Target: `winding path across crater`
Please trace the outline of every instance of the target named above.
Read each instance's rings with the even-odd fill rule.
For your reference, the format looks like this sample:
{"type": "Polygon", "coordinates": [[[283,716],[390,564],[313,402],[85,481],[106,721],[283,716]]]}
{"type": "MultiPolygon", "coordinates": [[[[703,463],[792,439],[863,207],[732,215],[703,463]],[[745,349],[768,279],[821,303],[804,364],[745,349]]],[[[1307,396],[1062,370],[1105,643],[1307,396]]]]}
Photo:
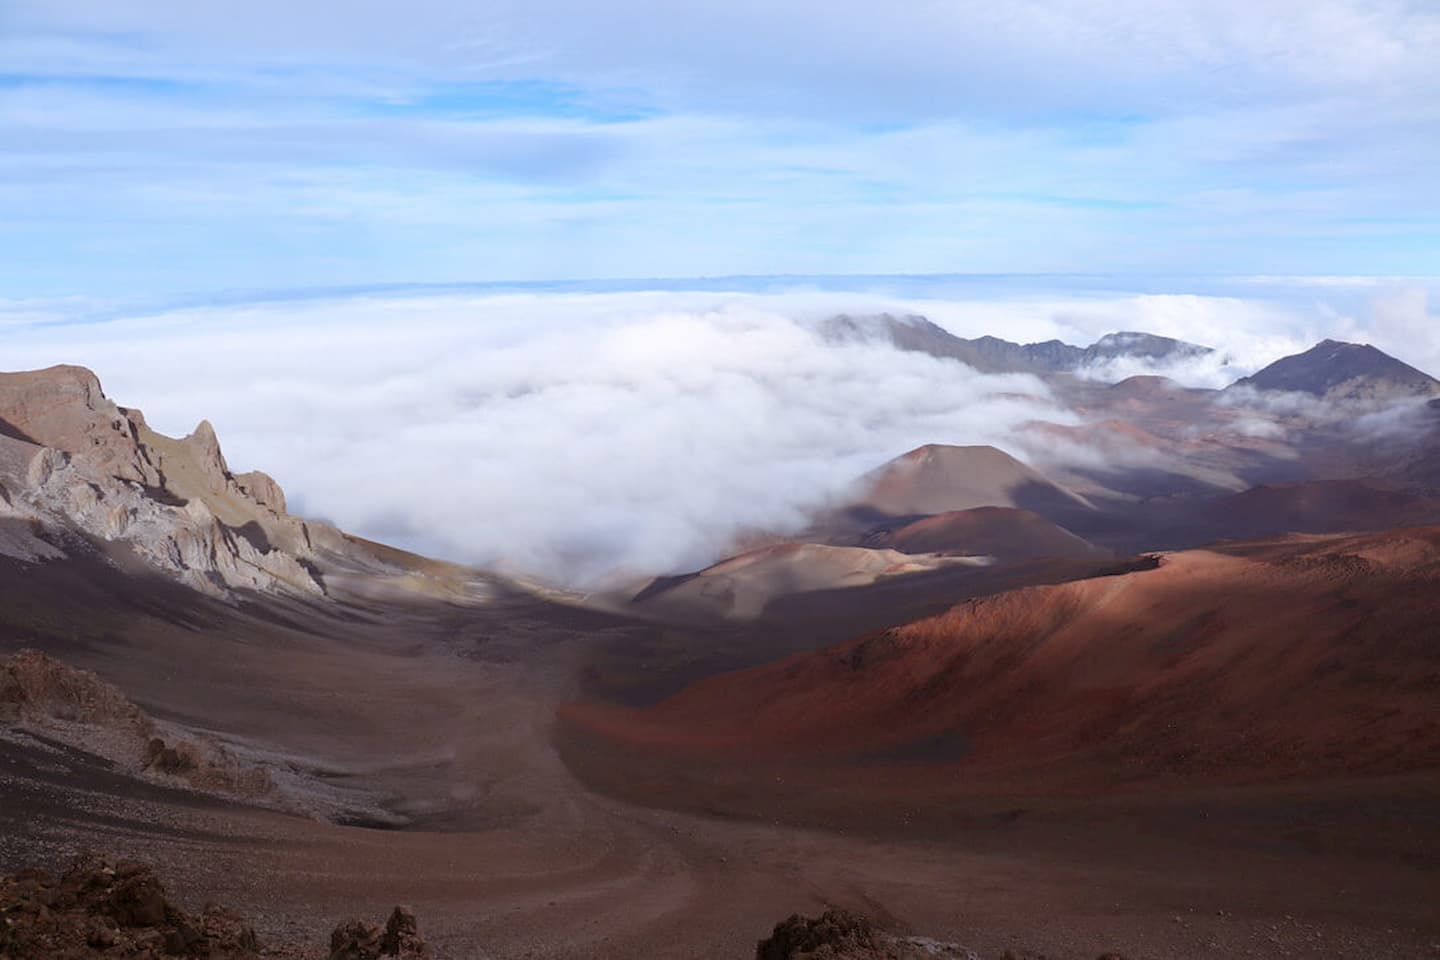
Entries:
{"type": "MultiPolygon", "coordinates": [[[[1440,933],[1440,839],[1432,817],[1437,790],[1433,778],[1064,801],[991,797],[936,822],[901,797],[854,811],[869,823],[863,836],[846,817],[816,823],[741,765],[696,773],[625,760],[560,731],[555,709],[575,694],[585,658],[599,637],[613,644],[655,628],[516,597],[476,611],[425,603],[326,608],[298,603],[235,610],[197,596],[167,595],[164,619],[113,594],[87,596],[83,623],[32,623],[28,642],[106,677],[155,716],[207,732],[293,772],[296,780],[369,797],[409,821],[401,830],[343,826],[241,805],[119,775],[94,757],[12,730],[0,744],[0,869],[62,861],[84,846],[154,862],[179,901],[193,907],[212,897],[253,918],[264,940],[315,944],[343,916],[379,916],[397,901],[412,904],[431,943],[451,958],[742,958],[785,915],[839,905],[995,956],[1008,947],[1079,960],[1112,948],[1132,957],[1242,956],[1263,946],[1292,957],[1427,957],[1440,933]],[[596,763],[631,781],[625,799],[597,790],[596,763]],[[710,801],[748,791],[750,815],[741,819],[710,801]]],[[[7,570],[0,591],[77,591],[57,566],[43,583],[7,570]]]]}

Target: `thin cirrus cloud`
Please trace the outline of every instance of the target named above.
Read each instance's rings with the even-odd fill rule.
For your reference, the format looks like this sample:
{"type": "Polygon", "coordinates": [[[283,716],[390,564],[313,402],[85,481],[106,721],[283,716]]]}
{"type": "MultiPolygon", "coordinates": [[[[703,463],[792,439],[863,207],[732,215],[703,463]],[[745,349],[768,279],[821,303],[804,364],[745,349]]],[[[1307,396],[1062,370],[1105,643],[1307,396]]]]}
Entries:
{"type": "Polygon", "coordinates": [[[518,78],[547,75],[599,87],[634,87],[655,98],[773,108],[860,112],[882,105],[884,119],[912,120],[927,114],[949,114],[958,105],[1004,104],[1008,111],[1103,104],[1109,109],[1240,98],[1288,99],[1297,93],[1359,88],[1373,93],[1437,79],[1432,54],[1440,30],[1434,8],[1422,2],[1332,0],[1255,3],[1117,0],[1101,7],[1078,0],[1023,0],[1012,4],[922,3],[883,8],[854,0],[806,0],[780,5],[748,0],[719,4],[654,4],[644,0],[519,2],[500,0],[481,9],[447,0],[416,2],[401,8],[382,2],[295,5],[272,0],[187,6],[164,0],[98,7],[80,0],[19,0],[7,6],[18,54],[39,46],[42,61],[143,74],[147,63],[171,72],[204,64],[213,75],[322,71],[368,73],[378,78],[518,78]]]}
{"type": "Polygon", "coordinates": [[[125,293],[361,283],[780,273],[919,272],[1422,273],[1435,261],[1440,207],[1427,162],[1440,132],[1440,21],[1431,4],[1368,0],[1085,3],[1055,0],[1000,4],[725,3],[511,3],[183,4],[13,0],[0,13],[0,292],[7,296],[125,293]]]}

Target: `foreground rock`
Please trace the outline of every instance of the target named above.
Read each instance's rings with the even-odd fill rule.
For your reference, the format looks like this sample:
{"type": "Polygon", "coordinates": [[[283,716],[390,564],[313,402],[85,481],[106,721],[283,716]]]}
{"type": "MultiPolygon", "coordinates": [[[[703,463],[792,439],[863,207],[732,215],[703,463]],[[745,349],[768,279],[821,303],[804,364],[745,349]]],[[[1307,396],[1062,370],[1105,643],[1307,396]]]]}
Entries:
{"type": "Polygon", "coordinates": [[[0,879],[0,955],[13,960],[68,960],[93,957],[140,958],[178,957],[214,960],[248,960],[262,955],[253,929],[238,915],[211,903],[198,916],[185,912],[167,899],[165,890],[149,866],[90,855],[79,860],[58,880],[40,870],[28,869],[0,879]]]}
{"type": "Polygon", "coordinates": [[[361,919],[353,919],[342,924],[333,931],[330,942],[330,960],[380,960],[391,957],[416,960],[432,957],[427,943],[419,935],[415,915],[408,907],[396,906],[382,931],[379,926],[361,919]]]}
{"type": "Polygon", "coordinates": [[[261,947],[252,927],[236,914],[211,902],[198,914],[190,914],[168,899],[165,889],[149,865],[86,854],[57,879],[39,869],[26,869],[0,879],[0,955],[9,960],[77,960],[96,957],[156,960],[167,957],[201,960],[385,960],[433,960],[434,956],[420,935],[413,911],[397,905],[384,928],[357,919],[346,922],[333,932],[328,953],[296,946],[261,947]]]}
{"type": "MultiPolygon", "coordinates": [[[[902,936],[880,930],[866,917],[843,910],[829,910],[816,919],[793,915],[775,926],[771,936],[757,944],[755,960],[946,960],[982,960],[978,954],[961,946],[924,937],[902,936]]],[[[999,960],[1047,960],[1043,955],[1006,951],[999,960]]],[[[1120,954],[1106,953],[1098,960],[1126,960],[1120,954]]]]}
{"type": "Polygon", "coordinates": [[[776,925],[771,936],[757,944],[755,960],[935,960],[939,958],[955,958],[959,960],[980,960],[977,954],[960,946],[918,937],[903,937],[881,931],[868,918],[843,910],[831,910],[816,918],[807,918],[795,915],[776,925]]]}

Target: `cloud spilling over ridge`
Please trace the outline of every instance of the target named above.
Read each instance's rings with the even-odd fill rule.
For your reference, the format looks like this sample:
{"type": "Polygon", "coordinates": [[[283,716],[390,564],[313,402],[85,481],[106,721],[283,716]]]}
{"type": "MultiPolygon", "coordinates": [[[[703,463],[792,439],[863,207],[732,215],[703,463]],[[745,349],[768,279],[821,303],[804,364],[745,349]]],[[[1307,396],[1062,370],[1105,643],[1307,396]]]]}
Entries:
{"type": "Polygon", "coordinates": [[[690,310],[666,297],[515,297],[361,301],[251,308],[139,319],[78,332],[89,340],[56,352],[97,367],[112,397],[144,408],[157,426],[179,432],[203,415],[213,420],[234,463],[270,469],[306,508],[357,532],[451,557],[582,582],[619,568],[650,572],[700,565],[716,557],[739,528],[799,527],[809,506],[841,491],[866,469],[923,441],[1005,443],[1013,427],[1037,417],[1063,418],[1039,382],[1030,377],[982,377],[957,364],[872,344],[827,345],[808,327],[759,304],[736,301],[690,310]]]}
{"type": "Polygon", "coordinates": [[[648,573],[697,568],[719,557],[746,529],[799,530],[811,509],[843,494],[868,469],[922,443],[992,444],[1025,456],[1024,424],[1036,420],[1076,423],[1035,377],[981,375],[960,364],[870,341],[830,343],[818,335],[816,321],[837,311],[922,311],[957,334],[1086,342],[1114,329],[1140,329],[1209,343],[1228,359],[1224,368],[1171,371],[1208,386],[1308,345],[1310,319],[1275,307],[1219,298],[1114,297],[1104,300],[898,303],[875,295],[831,294],[622,293],[401,296],[284,302],[174,311],[101,323],[17,326],[3,366],[14,370],[70,361],[93,367],[117,402],[142,408],[158,430],[183,434],[204,416],[214,423],[233,467],[267,469],[285,486],[297,511],[327,517],[353,532],[447,557],[584,585],[617,571],[648,573]]]}

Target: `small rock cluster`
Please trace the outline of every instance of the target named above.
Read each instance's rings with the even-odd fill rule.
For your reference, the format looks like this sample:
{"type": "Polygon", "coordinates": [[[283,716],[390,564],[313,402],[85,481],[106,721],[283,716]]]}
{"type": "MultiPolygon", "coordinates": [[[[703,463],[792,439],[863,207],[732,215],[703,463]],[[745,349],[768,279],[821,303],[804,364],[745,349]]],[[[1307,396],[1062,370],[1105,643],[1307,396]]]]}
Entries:
{"type": "Polygon", "coordinates": [[[404,960],[419,960],[432,957],[427,944],[419,935],[415,915],[408,907],[396,906],[382,931],[378,925],[359,919],[352,919],[338,926],[332,934],[330,944],[330,960],[380,960],[392,957],[404,960]]]}
{"type": "MultiPolygon", "coordinates": [[[[947,960],[980,960],[979,955],[963,947],[926,938],[901,936],[883,931],[863,916],[843,910],[829,910],[816,919],[793,915],[775,926],[771,936],[756,945],[756,960],[947,960]]],[[[1045,960],[1044,956],[1028,954],[1020,955],[1007,951],[1000,960],[1045,960]]],[[[1098,960],[1125,960],[1118,954],[1106,953],[1098,960]]]]}
{"type": "Polygon", "coordinates": [[[793,915],[775,926],[771,936],[757,944],[755,960],[945,960],[980,960],[976,954],[961,947],[923,938],[902,937],[879,930],[868,918],[843,910],[829,910],[818,918],[809,918],[793,915]]]}
{"type": "Polygon", "coordinates": [[[259,956],[259,945],[252,928],[233,912],[209,903],[200,915],[190,915],[166,899],[165,890],[149,866],[86,855],[57,880],[42,870],[28,869],[0,879],[0,955],[13,960],[77,960],[99,956],[137,960],[160,960],[166,956],[201,960],[250,960],[259,956]]]}
{"type": "Polygon", "coordinates": [[[8,960],[83,960],[99,957],[121,960],[262,960],[433,960],[429,945],[420,937],[414,912],[410,908],[397,905],[384,927],[356,918],[343,923],[332,932],[328,954],[294,946],[262,948],[251,926],[235,913],[211,903],[198,915],[191,915],[170,901],[154,871],[147,865],[89,854],[78,859],[58,880],[42,870],[26,869],[0,879],[0,956],[8,960]]]}

